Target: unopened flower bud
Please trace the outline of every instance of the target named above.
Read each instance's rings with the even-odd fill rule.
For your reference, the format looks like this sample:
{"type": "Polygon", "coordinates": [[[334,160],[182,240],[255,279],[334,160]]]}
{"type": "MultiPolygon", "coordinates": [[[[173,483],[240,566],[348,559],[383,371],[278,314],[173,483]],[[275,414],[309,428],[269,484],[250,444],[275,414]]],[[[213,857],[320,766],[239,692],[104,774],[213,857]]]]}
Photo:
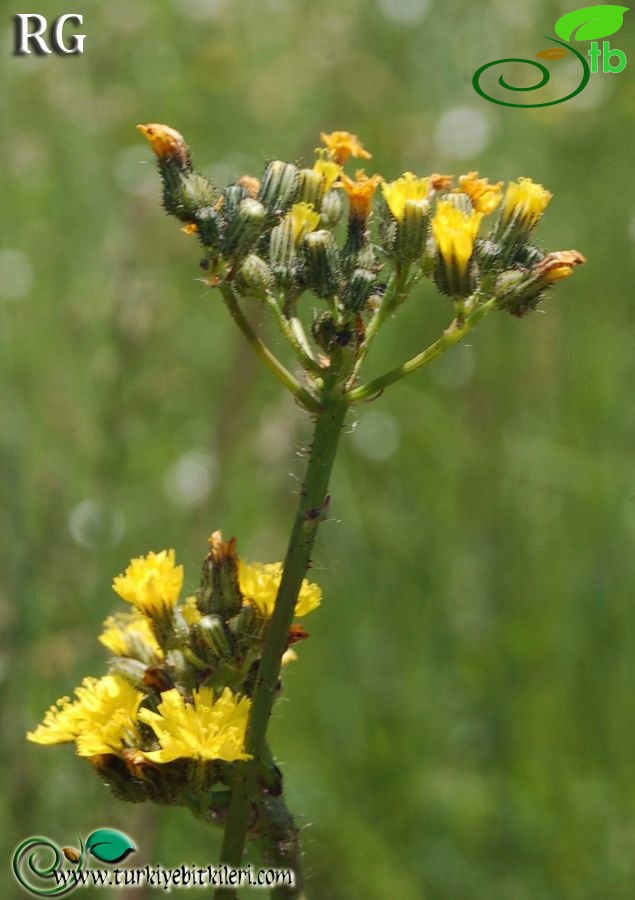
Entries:
{"type": "Polygon", "coordinates": [[[274,281],[272,272],[268,264],[256,254],[250,254],[245,259],[235,277],[233,283],[235,290],[242,296],[257,299],[264,299],[273,286],[274,281]]]}
{"type": "Polygon", "coordinates": [[[111,662],[110,669],[110,673],[114,675],[119,675],[131,684],[136,689],[142,691],[147,690],[144,678],[147,666],[142,662],[135,659],[124,657],[116,657],[111,662]]]}
{"type": "Polygon", "coordinates": [[[315,209],[319,212],[325,189],[325,180],[322,174],[314,169],[307,169],[305,168],[298,171],[298,196],[301,201],[312,204],[315,209]]]}
{"type": "Polygon", "coordinates": [[[337,341],[338,327],[330,312],[323,312],[315,316],[312,326],[312,334],[319,347],[326,352],[330,352],[333,343],[337,341]]]}
{"type": "Polygon", "coordinates": [[[238,580],[238,560],[236,552],[236,540],[224,541],[220,531],[215,531],[209,539],[210,551],[203,564],[203,568],[201,585],[196,594],[198,608],[204,615],[215,613],[221,616],[225,621],[238,613],[243,603],[243,599],[238,580]]]}
{"type": "Polygon", "coordinates": [[[226,257],[233,258],[241,258],[249,251],[260,235],[264,227],[266,214],[264,206],[257,200],[247,197],[241,201],[237,210],[228,223],[223,244],[223,252],[226,257]]]}
{"type": "Polygon", "coordinates": [[[327,191],[322,201],[321,210],[321,224],[327,228],[332,228],[336,226],[341,219],[344,209],[344,204],[340,190],[332,189],[327,191]]]}
{"type": "Polygon", "coordinates": [[[369,299],[375,288],[375,275],[370,271],[362,268],[354,270],[351,276],[344,295],[344,303],[346,308],[358,312],[362,312],[365,308],[369,299]]]}
{"type": "Polygon", "coordinates": [[[195,218],[197,228],[200,241],[205,246],[211,248],[216,249],[218,245],[220,237],[221,218],[217,210],[212,206],[205,206],[197,211],[195,218]]]}
{"type": "Polygon", "coordinates": [[[295,165],[278,160],[274,160],[266,166],[261,183],[258,198],[266,208],[269,213],[284,213],[291,204],[297,198],[298,190],[298,170],[295,165]]]}
{"type": "Polygon", "coordinates": [[[213,656],[219,659],[228,659],[231,655],[231,647],[229,642],[225,624],[219,616],[215,615],[208,615],[201,618],[197,624],[193,626],[192,631],[197,650],[199,647],[211,652],[213,656]]]}
{"type": "Polygon", "coordinates": [[[303,259],[305,266],[306,281],[311,290],[320,298],[331,298],[339,292],[339,280],[341,275],[338,248],[334,237],[328,230],[319,230],[306,235],[302,243],[303,259]]]}

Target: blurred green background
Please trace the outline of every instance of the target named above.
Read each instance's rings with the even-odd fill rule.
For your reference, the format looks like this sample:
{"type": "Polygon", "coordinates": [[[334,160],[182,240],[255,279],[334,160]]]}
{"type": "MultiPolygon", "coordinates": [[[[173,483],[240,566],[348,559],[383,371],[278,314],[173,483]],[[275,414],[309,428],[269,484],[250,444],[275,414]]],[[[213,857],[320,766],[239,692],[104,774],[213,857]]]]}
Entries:
{"type": "MultiPolygon", "coordinates": [[[[141,0],[62,4],[2,4],[0,277],[2,529],[0,600],[3,781],[1,881],[3,897],[23,896],[9,875],[10,855],[20,839],[42,833],[68,845],[100,824],[122,828],[139,841],[138,863],[214,862],[220,837],[178,810],[119,805],[69,747],[43,748],[24,741],[47,707],[88,674],[103,674],[106,656],[95,639],[101,622],[117,605],[109,583],[133,555],[173,545],[193,588],[211,530],[237,535],[243,556],[264,561],[282,558],[309,431],[303,416],[252,358],[217,298],[198,281],[199,249],[161,212],[158,177],[136,122],[164,121],[186,134],[199,167],[220,181],[260,171],[265,158],[310,159],[321,129],[347,128],[359,134],[383,174],[479,171],[495,180],[529,175],[555,192],[539,237],[549,249],[578,248],[590,259],[537,313],[522,321],[496,315],[456,351],[359,411],[343,442],[332,485],[334,519],[321,530],[314,574],[326,593],[275,714],[273,740],[304,835],[309,897],[330,900],[628,900],[635,895],[635,609],[634,334],[633,290],[635,85],[631,73],[595,76],[578,99],[549,109],[517,110],[491,105],[474,94],[470,76],[479,65],[502,56],[534,56],[568,5],[539,2],[442,3],[437,0],[259,0],[141,0]],[[74,57],[11,56],[11,13],[84,13],[85,54],[74,57]]],[[[377,373],[430,342],[449,319],[447,302],[424,286],[376,343],[368,367],[377,373]]],[[[635,60],[629,13],[612,41],[635,60]]]]}

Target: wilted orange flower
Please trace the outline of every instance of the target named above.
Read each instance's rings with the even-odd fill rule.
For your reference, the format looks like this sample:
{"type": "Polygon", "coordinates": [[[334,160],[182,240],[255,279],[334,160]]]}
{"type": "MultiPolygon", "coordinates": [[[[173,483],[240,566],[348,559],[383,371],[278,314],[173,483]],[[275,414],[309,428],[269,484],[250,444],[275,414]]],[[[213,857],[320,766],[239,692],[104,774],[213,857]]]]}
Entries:
{"type": "Polygon", "coordinates": [[[345,164],[350,157],[365,159],[370,159],[371,155],[363,146],[356,136],[346,131],[335,131],[330,133],[321,133],[320,138],[327,147],[331,157],[335,162],[341,165],[345,164]]]}
{"type": "Polygon", "coordinates": [[[433,190],[438,192],[448,190],[452,185],[454,175],[443,175],[436,173],[429,176],[429,183],[433,190]]]}
{"type": "Polygon", "coordinates": [[[347,195],[349,200],[351,217],[357,219],[366,220],[370,213],[374,194],[382,179],[380,175],[376,174],[370,177],[366,176],[364,170],[357,170],[355,181],[343,173],[340,177],[341,184],[347,195]]]}
{"type": "Polygon", "coordinates": [[[479,178],[477,171],[473,171],[459,177],[459,190],[469,196],[475,210],[484,214],[490,214],[499,204],[501,197],[501,192],[503,185],[502,181],[495,184],[490,184],[487,178],[479,178]]]}
{"type": "Polygon", "coordinates": [[[140,124],[136,127],[149,142],[153,151],[159,160],[177,163],[184,167],[189,164],[189,150],[182,135],[174,129],[166,125],[152,123],[154,124],[140,124]]]}
{"type": "Polygon", "coordinates": [[[586,262],[584,255],[577,251],[573,250],[567,251],[558,251],[550,253],[534,267],[534,272],[543,278],[546,283],[550,283],[570,276],[576,266],[586,262]]]}
{"type": "Polygon", "coordinates": [[[258,178],[248,175],[243,175],[239,180],[239,184],[246,189],[250,197],[256,198],[260,189],[260,181],[258,178]]]}

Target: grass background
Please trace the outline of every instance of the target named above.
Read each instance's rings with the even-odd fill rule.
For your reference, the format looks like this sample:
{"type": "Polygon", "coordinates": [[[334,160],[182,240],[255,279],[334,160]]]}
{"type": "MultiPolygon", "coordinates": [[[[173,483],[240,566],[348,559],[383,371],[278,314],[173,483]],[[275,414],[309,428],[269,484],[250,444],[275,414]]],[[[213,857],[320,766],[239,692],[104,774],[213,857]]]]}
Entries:
{"type": "MultiPolygon", "coordinates": [[[[321,530],[315,569],[326,596],[275,715],[272,741],[284,766],[290,803],[303,824],[310,897],[332,900],[630,900],[635,893],[635,632],[633,547],[635,542],[633,240],[632,145],[635,127],[635,85],[630,74],[598,75],[575,101],[536,111],[501,108],[476,97],[470,76],[481,63],[504,56],[534,56],[567,4],[419,0],[261,0],[142,0],[65,6],[41,0],[36,10],[50,17],[69,11],[84,13],[85,54],[74,57],[12,57],[10,14],[33,9],[17,2],[2,15],[0,292],[2,505],[0,561],[2,786],[0,883],[5,897],[22,896],[9,874],[13,846],[31,834],[46,834],[66,845],[100,825],[123,828],[139,841],[138,863],[214,862],[219,838],[180,811],[118,805],[69,748],[40,748],[23,740],[50,703],[106,664],[95,633],[116,604],[109,583],[133,555],[173,545],[193,587],[210,530],[221,527],[251,560],[281,558],[293,512],[308,423],[253,360],[219,302],[197,282],[198,249],[160,212],[157,173],[133,125],[140,121],[167,122],[186,134],[198,165],[220,181],[260,171],[264,158],[310,159],[320,129],[347,128],[360,134],[382,174],[479,171],[495,180],[529,175],[555,192],[539,238],[551,249],[578,247],[590,260],[539,313],[520,321],[502,315],[490,318],[466,345],[359,412],[344,441],[332,485],[334,519],[321,530]]],[[[445,300],[424,287],[381,335],[368,365],[377,373],[432,340],[449,318],[445,300]]],[[[611,42],[633,56],[630,14],[611,42]]]]}

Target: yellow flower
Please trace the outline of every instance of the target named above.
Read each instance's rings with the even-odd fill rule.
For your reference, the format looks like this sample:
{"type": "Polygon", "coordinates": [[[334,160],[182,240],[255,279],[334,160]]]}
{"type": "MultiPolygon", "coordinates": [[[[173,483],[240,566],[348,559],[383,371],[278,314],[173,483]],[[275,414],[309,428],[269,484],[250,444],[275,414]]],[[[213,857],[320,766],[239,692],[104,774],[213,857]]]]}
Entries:
{"type": "Polygon", "coordinates": [[[322,132],[320,136],[321,141],[325,144],[332,159],[338,164],[342,165],[346,163],[350,156],[363,159],[370,159],[371,155],[363,146],[356,136],[346,131],[334,131],[330,133],[322,132]]]}
{"type": "Polygon", "coordinates": [[[500,202],[503,182],[499,182],[496,184],[490,184],[487,178],[478,178],[478,172],[473,171],[459,177],[459,190],[469,196],[475,210],[487,215],[493,212],[500,202]]]}
{"type": "Polygon", "coordinates": [[[540,277],[547,284],[568,277],[572,274],[575,267],[586,262],[584,255],[574,250],[569,251],[558,251],[550,253],[534,267],[533,272],[540,277]]]}
{"type": "Polygon", "coordinates": [[[504,225],[513,218],[525,229],[530,229],[534,227],[551,199],[553,195],[540,184],[534,183],[531,179],[520,177],[518,181],[509,183],[504,198],[502,218],[504,225]]]}
{"type": "MultiPolygon", "coordinates": [[[[238,569],[240,588],[246,602],[250,603],[261,617],[270,618],[273,613],[276,598],[282,575],[283,567],[281,562],[265,564],[257,563],[248,563],[239,558],[238,569]]],[[[302,584],[295,609],[295,616],[305,616],[320,605],[322,597],[321,590],[317,585],[309,582],[305,579],[302,584]]]]}
{"type": "Polygon", "coordinates": [[[227,687],[216,701],[212,689],[205,686],[192,694],[193,702],[189,704],[176,688],[165,692],[156,712],[143,708],[139,713],[139,720],[152,727],[160,746],[160,750],[145,752],[145,757],[152,762],[165,763],[181,758],[204,760],[222,759],[226,761],[245,760],[251,757],[243,751],[250,704],[249,698],[235,696],[227,687]]]}
{"type": "Polygon", "coordinates": [[[141,612],[147,615],[160,616],[176,604],[181,589],[183,578],[183,566],[175,566],[175,552],[171,549],[157,553],[151,552],[146,556],[133,559],[123,575],[117,576],[113,582],[113,589],[124,600],[132,604],[141,612]]]}
{"type": "Polygon", "coordinates": [[[461,278],[464,274],[473,251],[475,240],[483,214],[479,212],[466,213],[456,207],[448,201],[439,201],[432,222],[432,231],[436,245],[447,268],[452,269],[456,267],[461,278]]]}
{"type": "Polygon", "coordinates": [[[291,231],[291,237],[294,245],[299,244],[306,234],[315,230],[319,224],[320,220],[320,214],[314,210],[313,205],[308,203],[301,202],[293,205],[285,218],[289,224],[291,231]]]}
{"type": "Polygon", "coordinates": [[[315,162],[312,170],[316,172],[322,177],[324,184],[324,192],[329,191],[340,176],[342,169],[340,165],[333,160],[320,157],[315,162]]]}
{"type": "Polygon", "coordinates": [[[370,177],[366,176],[364,170],[357,170],[355,180],[353,180],[345,174],[341,174],[341,179],[342,185],[348,197],[350,206],[350,213],[352,218],[364,221],[369,217],[371,209],[373,197],[377,187],[382,181],[381,176],[376,174],[370,177]]]}
{"type": "Polygon", "coordinates": [[[165,125],[155,123],[151,124],[137,124],[137,129],[149,142],[154,153],[160,161],[174,162],[183,167],[189,165],[189,150],[182,135],[174,129],[165,125]]]}
{"type": "Polygon", "coordinates": [[[148,620],[136,610],[130,613],[118,613],[107,618],[103,624],[104,630],[98,640],[116,656],[137,658],[146,661],[152,656],[162,658],[162,653],[153,630],[148,620]]]}
{"type": "Polygon", "coordinates": [[[392,214],[397,221],[402,221],[405,213],[405,206],[408,201],[420,202],[427,199],[429,188],[429,178],[417,178],[412,172],[406,172],[399,178],[391,182],[382,184],[382,191],[386,202],[392,214]]]}
{"type": "Polygon", "coordinates": [[[48,710],[41,725],[34,731],[27,734],[29,740],[42,744],[53,744],[77,741],[77,751],[79,755],[96,755],[100,753],[119,753],[127,735],[135,735],[135,721],[139,705],[145,695],[135,689],[124,679],[115,675],[107,675],[100,679],[87,678],[74,690],[77,698],[73,703],[67,696],[48,710]]]}
{"type": "Polygon", "coordinates": [[[202,615],[197,605],[197,601],[195,596],[188,596],[181,608],[181,611],[186,622],[190,626],[198,623],[202,617],[202,615]]]}

